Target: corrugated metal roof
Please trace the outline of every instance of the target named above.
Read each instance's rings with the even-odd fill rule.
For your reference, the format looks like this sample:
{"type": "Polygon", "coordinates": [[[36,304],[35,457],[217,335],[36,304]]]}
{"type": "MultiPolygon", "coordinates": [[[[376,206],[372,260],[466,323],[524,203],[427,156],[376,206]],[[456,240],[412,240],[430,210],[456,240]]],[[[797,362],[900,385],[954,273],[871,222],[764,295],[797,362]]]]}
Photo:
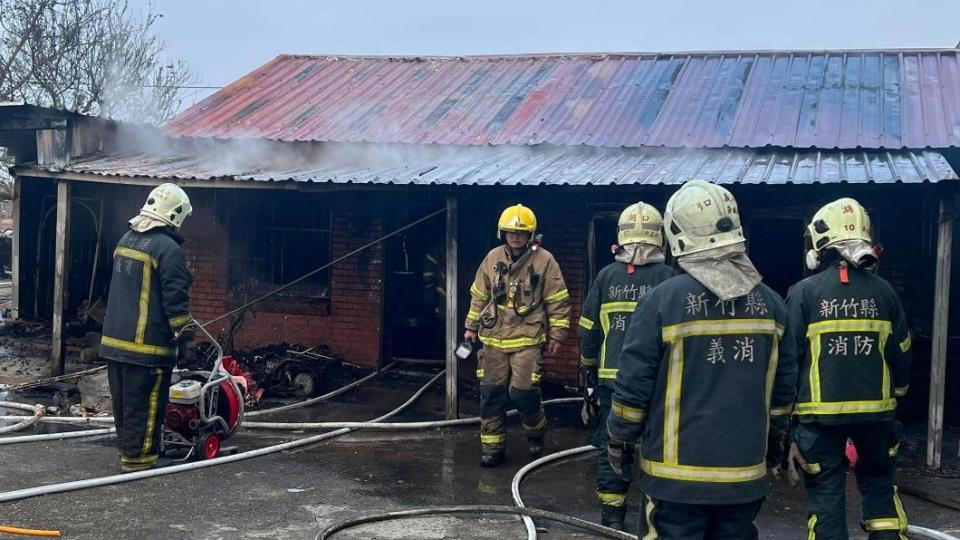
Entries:
{"type": "Polygon", "coordinates": [[[723,147],[866,148],[948,148],[960,143],[960,50],[937,50],[566,55],[437,58],[300,56],[282,55],[178,115],[165,126],[168,133],[176,136],[257,137],[288,141],[324,141],[396,143],[435,143],[465,145],[538,144],[632,147],[717,148],[723,147]]]}
{"type": "Polygon", "coordinates": [[[301,162],[295,167],[243,167],[233,160],[216,165],[208,155],[148,154],[98,155],[74,162],[66,169],[47,169],[68,172],[178,180],[227,179],[250,181],[286,181],[369,184],[472,185],[610,185],[679,184],[695,177],[722,183],[766,184],[857,183],[912,183],[957,180],[957,175],[942,155],[934,151],[852,152],[783,152],[736,150],[698,150],[654,149],[646,151],[616,149],[600,150],[573,149],[519,150],[515,148],[508,151],[488,150],[485,156],[447,155],[412,163],[385,165],[374,167],[326,166],[301,162]]]}

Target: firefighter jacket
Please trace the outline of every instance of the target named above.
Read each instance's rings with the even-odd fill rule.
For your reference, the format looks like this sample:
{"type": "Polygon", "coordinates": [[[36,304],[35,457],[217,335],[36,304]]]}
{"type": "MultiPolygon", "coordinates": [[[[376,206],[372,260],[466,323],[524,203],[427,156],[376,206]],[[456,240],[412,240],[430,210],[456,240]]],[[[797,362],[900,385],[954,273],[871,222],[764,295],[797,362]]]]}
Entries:
{"type": "Polygon", "coordinates": [[[779,362],[778,350],[787,313],[782,299],[762,282],[745,296],[723,302],[687,273],[665,281],[652,290],[633,315],[622,352],[608,426],[610,439],[633,444],[642,437],[640,468],[644,471],[640,481],[643,492],[655,499],[688,504],[738,504],[762,499],[768,491],[766,459],[768,426],[772,416],[786,417],[793,408],[797,369],[795,364],[779,362]]]}
{"type": "Polygon", "coordinates": [[[656,285],[674,275],[673,268],[662,263],[654,263],[641,266],[635,266],[615,261],[602,269],[596,277],[583,305],[578,326],[581,366],[598,370],[598,379],[611,387],[616,378],[623,341],[633,313],[637,306],[656,285]]]}
{"type": "Polygon", "coordinates": [[[530,249],[514,261],[507,246],[503,245],[491,250],[480,265],[471,288],[471,305],[465,321],[466,328],[477,332],[484,346],[509,351],[542,345],[549,338],[559,341],[564,340],[570,327],[570,296],[559,267],[553,256],[544,248],[530,249]]]}
{"type": "Polygon", "coordinates": [[[801,421],[835,424],[869,422],[895,417],[896,397],[906,395],[910,378],[911,340],[902,306],[896,293],[888,282],[868,271],[852,267],[842,270],[838,264],[831,264],[820,272],[794,285],[788,293],[788,323],[784,340],[790,340],[795,355],[783,359],[800,366],[797,413],[801,421]],[[846,283],[842,282],[842,273],[846,274],[846,283]]]}
{"type": "Polygon", "coordinates": [[[189,290],[193,279],[180,246],[182,239],[169,229],[160,228],[141,233],[130,230],[121,238],[114,253],[114,264],[104,322],[100,353],[103,358],[151,367],[171,367],[175,364],[177,351],[173,335],[192,319],[189,309],[189,290]]]}

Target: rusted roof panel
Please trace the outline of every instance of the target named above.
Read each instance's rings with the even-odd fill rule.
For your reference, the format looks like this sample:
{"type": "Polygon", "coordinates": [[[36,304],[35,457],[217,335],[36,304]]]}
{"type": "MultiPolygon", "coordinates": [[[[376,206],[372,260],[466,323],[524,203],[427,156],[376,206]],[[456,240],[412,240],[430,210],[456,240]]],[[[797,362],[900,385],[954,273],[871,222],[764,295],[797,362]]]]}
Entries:
{"type": "Polygon", "coordinates": [[[287,141],[320,141],[473,145],[534,144],[680,148],[763,147],[842,149],[948,148],[960,143],[960,50],[927,50],[804,52],[721,52],[677,54],[542,55],[489,57],[351,57],[282,55],[168,121],[166,131],[174,136],[253,137],[287,141]]]}
{"type": "Polygon", "coordinates": [[[880,184],[934,182],[958,179],[957,175],[942,155],[933,151],[860,151],[850,152],[737,150],[721,149],[695,150],[663,149],[630,150],[624,149],[532,149],[521,151],[514,148],[509,151],[491,150],[473,155],[453,154],[415,162],[383,164],[374,167],[334,166],[306,162],[274,168],[254,165],[245,166],[233,159],[216,162],[206,153],[189,155],[181,153],[98,155],[74,162],[64,171],[108,176],[137,177],[177,180],[231,179],[241,181],[282,181],[375,184],[480,186],[487,185],[560,185],[591,186],[657,184],[680,184],[694,177],[726,184],[743,183],[755,184],[874,183],[880,184]]]}

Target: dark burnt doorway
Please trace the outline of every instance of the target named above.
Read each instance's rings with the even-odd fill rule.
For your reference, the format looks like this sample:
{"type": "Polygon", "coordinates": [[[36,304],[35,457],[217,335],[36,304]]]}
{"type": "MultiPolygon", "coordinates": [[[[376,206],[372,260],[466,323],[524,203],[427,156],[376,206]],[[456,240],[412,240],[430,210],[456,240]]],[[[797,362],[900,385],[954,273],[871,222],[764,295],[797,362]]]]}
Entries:
{"type": "Polygon", "coordinates": [[[587,249],[588,259],[588,283],[591,284],[600,271],[615,260],[611,247],[617,241],[617,222],[620,212],[612,209],[596,209],[589,224],[588,239],[589,244],[587,249]]]}
{"type": "MultiPolygon", "coordinates": [[[[398,358],[443,363],[444,357],[445,305],[446,301],[445,236],[442,219],[436,217],[391,238],[387,243],[385,273],[385,304],[384,309],[385,351],[388,358],[398,358]]],[[[430,212],[423,208],[421,212],[411,211],[408,221],[402,218],[397,222],[403,224],[430,212]]]]}
{"type": "Polygon", "coordinates": [[[763,277],[763,282],[785,298],[789,288],[804,277],[804,242],[803,238],[804,222],[801,218],[756,217],[749,220],[747,232],[749,257],[763,277]]]}

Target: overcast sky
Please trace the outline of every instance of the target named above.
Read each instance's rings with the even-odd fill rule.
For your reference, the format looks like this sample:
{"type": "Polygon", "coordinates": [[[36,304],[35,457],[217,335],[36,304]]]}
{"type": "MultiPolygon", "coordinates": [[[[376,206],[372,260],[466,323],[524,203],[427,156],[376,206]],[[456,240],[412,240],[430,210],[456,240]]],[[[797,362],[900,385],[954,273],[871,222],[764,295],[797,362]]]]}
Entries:
{"type": "MultiPolygon", "coordinates": [[[[511,0],[152,0],[131,0],[131,4],[142,10],[152,3],[163,18],[159,24],[173,58],[186,60],[202,85],[223,86],[281,53],[304,53],[446,55],[540,52],[613,52],[760,49],[797,49],[955,47],[960,39],[960,0],[662,0],[511,0]]],[[[212,91],[195,89],[187,99],[186,107],[212,91]]]]}

